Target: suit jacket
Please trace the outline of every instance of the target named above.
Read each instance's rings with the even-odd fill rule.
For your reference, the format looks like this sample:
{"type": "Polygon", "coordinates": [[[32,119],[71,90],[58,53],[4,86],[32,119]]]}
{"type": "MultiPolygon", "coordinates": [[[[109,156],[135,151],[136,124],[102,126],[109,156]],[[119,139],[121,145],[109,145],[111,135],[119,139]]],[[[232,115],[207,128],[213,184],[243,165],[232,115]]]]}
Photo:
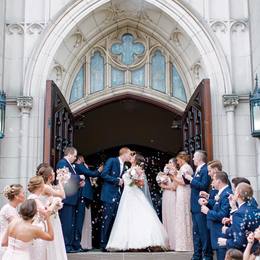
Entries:
{"type": "Polygon", "coordinates": [[[76,206],[78,201],[78,194],[80,179],[81,178],[77,175],[75,170],[68,161],[64,158],[59,161],[58,162],[56,166],[56,170],[62,168],[66,167],[68,168],[70,173],[71,173],[71,176],[67,183],[65,184],[64,188],[66,197],[65,198],[63,201],[63,203],[69,205],[76,206]]]}
{"type": "Polygon", "coordinates": [[[112,158],[108,159],[104,166],[104,168],[101,174],[101,178],[102,178],[104,182],[102,186],[101,193],[101,201],[109,203],[113,203],[115,200],[120,198],[121,194],[119,184],[119,179],[121,174],[120,169],[120,164],[119,159],[117,156],[116,158],[112,158]]]}
{"type": "Polygon", "coordinates": [[[193,174],[193,178],[190,184],[191,188],[191,212],[194,213],[200,213],[201,211],[201,207],[198,202],[199,198],[200,198],[199,195],[200,191],[208,191],[209,186],[211,182],[211,179],[209,175],[208,176],[207,164],[203,165],[199,172],[193,174]]]}
{"type": "Polygon", "coordinates": [[[232,215],[232,222],[231,226],[227,229],[226,233],[227,243],[227,248],[235,248],[240,250],[244,250],[247,244],[247,238],[246,236],[248,232],[253,232],[260,224],[260,209],[257,208],[249,203],[245,203],[239,207],[232,215]]]}
{"type": "Polygon", "coordinates": [[[215,200],[215,196],[219,193],[217,192],[219,191],[214,188],[212,188],[209,192],[209,197],[207,207],[211,209],[213,209],[214,206],[216,201],[215,200]]]}
{"type": "Polygon", "coordinates": [[[84,175],[85,177],[85,186],[81,188],[80,189],[79,196],[82,197],[86,198],[91,201],[93,200],[93,189],[89,177],[99,177],[100,175],[100,173],[96,170],[97,171],[93,171],[88,168],[82,162],[81,164],[75,163],[75,170],[78,175],[84,175]]]}
{"type": "Polygon", "coordinates": [[[217,243],[219,237],[222,237],[222,219],[229,216],[230,210],[229,200],[228,198],[231,193],[232,195],[232,190],[228,187],[226,187],[222,192],[219,197],[219,198],[216,202],[216,199],[212,210],[209,210],[208,214],[207,215],[207,225],[210,231],[210,233],[212,248],[215,249],[219,248],[218,244],[217,243]]]}

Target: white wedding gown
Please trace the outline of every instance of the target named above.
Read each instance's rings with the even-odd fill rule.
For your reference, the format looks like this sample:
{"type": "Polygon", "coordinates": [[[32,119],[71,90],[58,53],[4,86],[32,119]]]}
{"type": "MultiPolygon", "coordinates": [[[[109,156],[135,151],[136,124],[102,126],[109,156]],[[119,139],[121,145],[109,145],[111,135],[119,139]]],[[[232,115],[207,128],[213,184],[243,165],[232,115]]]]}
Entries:
{"type": "Polygon", "coordinates": [[[132,249],[145,249],[149,247],[160,247],[164,249],[168,249],[168,237],[165,229],[158,217],[155,211],[140,188],[135,185],[130,185],[132,181],[129,176],[131,169],[130,169],[123,175],[124,185],[124,190],[120,202],[116,217],[110,236],[106,249],[109,251],[124,251],[132,249]]]}

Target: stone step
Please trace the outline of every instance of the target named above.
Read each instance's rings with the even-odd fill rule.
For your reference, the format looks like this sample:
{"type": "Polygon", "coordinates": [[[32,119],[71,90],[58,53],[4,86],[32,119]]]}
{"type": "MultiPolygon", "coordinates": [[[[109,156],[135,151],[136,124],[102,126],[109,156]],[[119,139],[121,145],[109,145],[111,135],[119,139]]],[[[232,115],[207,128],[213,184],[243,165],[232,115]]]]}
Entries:
{"type": "Polygon", "coordinates": [[[190,260],[192,256],[192,252],[168,252],[148,253],[141,253],[143,252],[133,253],[129,252],[125,253],[113,253],[93,252],[88,252],[84,253],[68,254],[68,260],[121,260],[190,260]]]}

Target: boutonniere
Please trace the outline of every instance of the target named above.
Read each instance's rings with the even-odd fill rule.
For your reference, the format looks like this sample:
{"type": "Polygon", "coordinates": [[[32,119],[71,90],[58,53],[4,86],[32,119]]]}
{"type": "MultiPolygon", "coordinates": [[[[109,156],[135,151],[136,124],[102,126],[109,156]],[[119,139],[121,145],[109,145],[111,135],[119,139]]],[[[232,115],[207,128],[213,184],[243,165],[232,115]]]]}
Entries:
{"type": "Polygon", "coordinates": [[[72,167],[75,168],[75,164],[72,164],[72,167]]]}
{"type": "Polygon", "coordinates": [[[129,168],[126,164],[125,166],[125,170],[128,170],[129,168]]]}
{"type": "Polygon", "coordinates": [[[217,194],[214,199],[215,199],[216,202],[218,202],[220,198],[221,197],[217,194]]]}

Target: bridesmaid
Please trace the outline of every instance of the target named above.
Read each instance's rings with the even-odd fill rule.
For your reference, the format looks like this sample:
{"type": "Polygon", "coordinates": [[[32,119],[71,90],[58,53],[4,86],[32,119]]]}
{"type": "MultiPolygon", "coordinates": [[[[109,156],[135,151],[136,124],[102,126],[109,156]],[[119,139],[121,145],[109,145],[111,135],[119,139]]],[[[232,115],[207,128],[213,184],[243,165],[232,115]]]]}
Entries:
{"type": "Polygon", "coordinates": [[[23,202],[20,208],[20,212],[21,218],[15,218],[8,226],[3,237],[2,246],[8,246],[3,256],[2,260],[31,260],[30,251],[33,239],[37,238],[40,239],[49,241],[53,240],[54,236],[52,226],[50,221],[48,213],[46,218],[47,228],[47,232],[42,231],[39,227],[32,225],[33,219],[37,212],[37,208],[35,200],[30,199],[23,202]]]}
{"type": "MultiPolygon", "coordinates": [[[[24,193],[22,185],[18,184],[13,184],[5,187],[3,191],[3,195],[7,198],[9,202],[2,207],[0,211],[0,241],[2,241],[2,238],[7,228],[9,223],[15,218],[19,217],[19,215],[17,209],[18,205],[24,201],[25,199],[24,193]]],[[[4,252],[4,248],[0,247],[0,259],[1,259],[4,252]]]]}
{"type": "MultiPolygon", "coordinates": [[[[165,228],[168,234],[169,240],[169,249],[171,250],[175,250],[176,242],[175,230],[176,214],[176,208],[175,210],[176,202],[176,193],[177,183],[169,178],[168,182],[167,184],[161,183],[160,186],[163,190],[162,201],[162,221],[165,228]]],[[[176,169],[177,165],[177,162],[175,158],[173,158],[169,160],[168,164],[165,165],[164,172],[170,175],[170,171],[176,169]]]]}
{"type": "Polygon", "coordinates": [[[183,178],[183,174],[187,174],[192,175],[193,171],[190,165],[188,164],[189,160],[189,155],[185,152],[179,152],[176,158],[178,166],[180,167],[179,171],[175,171],[175,173],[172,178],[177,183],[176,196],[176,212],[179,212],[176,214],[175,237],[176,235],[176,251],[193,251],[192,228],[191,212],[190,199],[191,190],[190,185],[185,185],[183,178]]]}
{"type": "MultiPolygon", "coordinates": [[[[65,194],[63,184],[64,186],[63,180],[58,180],[58,186],[51,186],[54,180],[55,174],[52,167],[47,165],[37,169],[37,176],[41,176],[45,182],[44,189],[40,198],[40,199],[45,206],[53,202],[55,199],[60,198],[60,201],[65,198],[65,194]]],[[[58,212],[55,212],[55,214],[51,215],[50,220],[52,224],[55,234],[54,240],[47,244],[47,259],[50,260],[54,259],[57,260],[67,260],[67,258],[64,241],[60,220],[58,212]]]]}
{"type": "MultiPolygon", "coordinates": [[[[48,206],[43,203],[41,199],[41,194],[43,193],[45,186],[43,178],[40,176],[35,176],[30,178],[28,185],[28,189],[31,194],[28,197],[28,199],[34,199],[36,203],[38,213],[33,223],[35,225],[42,229],[43,231],[46,230],[46,223],[45,218],[52,213],[55,207],[54,203],[48,206]]],[[[31,258],[34,260],[47,260],[47,242],[39,239],[36,239],[33,243],[33,245],[31,251],[31,258]]]]}

